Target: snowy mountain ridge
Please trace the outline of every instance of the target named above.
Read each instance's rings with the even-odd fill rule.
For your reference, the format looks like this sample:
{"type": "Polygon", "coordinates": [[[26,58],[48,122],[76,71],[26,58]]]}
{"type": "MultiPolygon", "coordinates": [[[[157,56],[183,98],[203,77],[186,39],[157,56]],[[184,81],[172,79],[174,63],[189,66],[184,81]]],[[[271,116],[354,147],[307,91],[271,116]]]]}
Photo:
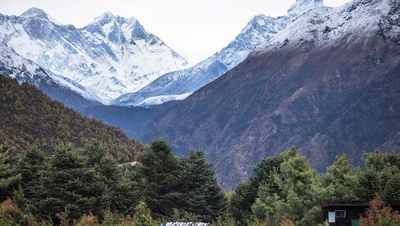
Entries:
{"type": "Polygon", "coordinates": [[[295,4],[288,10],[288,15],[275,18],[263,15],[254,16],[242,30],[240,34],[223,49],[205,60],[189,68],[177,71],[171,72],[161,76],[141,89],[137,91],[123,95],[112,102],[114,105],[132,106],[156,105],[171,100],[184,99],[192,93],[200,88],[213,81],[240,63],[257,47],[266,43],[268,44],[270,39],[299,17],[310,10],[324,6],[322,0],[297,0],[295,4]]]}
{"type": "Polygon", "coordinates": [[[90,96],[79,95],[79,93],[85,94],[85,88],[64,77],[55,74],[41,67],[35,63],[19,55],[11,48],[4,43],[0,43],[0,49],[2,50],[0,53],[0,76],[7,76],[15,79],[20,83],[27,82],[47,93],[51,97],[56,100],[63,101],[68,106],[77,108],[94,105],[98,105],[100,103],[89,100],[94,99],[90,96]]]}
{"type": "Polygon", "coordinates": [[[366,38],[370,36],[375,36],[377,30],[382,37],[391,38],[400,43],[399,32],[400,34],[400,18],[399,14],[400,8],[400,1],[396,0],[356,0],[339,7],[320,7],[313,9],[292,23],[272,38],[267,45],[260,45],[254,54],[271,51],[273,49],[285,47],[286,48],[294,48],[305,44],[316,46],[324,46],[335,45],[338,40],[347,40],[353,42],[366,42],[366,38]]]}
{"type": "Polygon", "coordinates": [[[106,104],[122,94],[140,89],[164,73],[183,68],[188,62],[156,36],[145,30],[138,20],[134,18],[125,18],[114,15],[108,12],[98,17],[90,24],[82,28],[76,28],[72,25],[62,25],[50,17],[42,9],[32,8],[18,16],[9,16],[0,14],[0,42],[5,43],[23,57],[32,61],[52,72],[63,76],[86,88],[79,93],[106,104]]]}

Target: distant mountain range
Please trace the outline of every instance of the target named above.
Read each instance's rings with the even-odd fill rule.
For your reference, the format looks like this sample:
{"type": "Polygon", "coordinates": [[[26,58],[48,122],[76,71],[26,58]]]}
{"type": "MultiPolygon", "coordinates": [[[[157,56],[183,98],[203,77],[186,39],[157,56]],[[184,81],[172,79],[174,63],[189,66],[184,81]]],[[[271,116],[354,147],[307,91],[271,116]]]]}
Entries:
{"type": "Polygon", "coordinates": [[[125,94],[113,101],[112,104],[127,106],[142,106],[159,104],[167,101],[184,99],[193,92],[205,85],[211,82],[244,60],[251,51],[257,46],[263,43],[284,27],[282,18],[273,18],[262,15],[258,15],[253,18],[236,38],[227,46],[219,52],[199,63],[189,68],[177,71],[171,72],[161,76],[141,89],[136,92],[125,94]]]}
{"type": "Polygon", "coordinates": [[[53,98],[79,110],[83,114],[120,127],[126,134],[146,142],[162,137],[172,144],[178,154],[183,155],[194,149],[203,149],[216,168],[219,181],[225,188],[231,188],[250,174],[253,166],[265,157],[277,154],[295,144],[309,159],[314,167],[322,171],[338,154],[344,152],[357,164],[362,153],[376,148],[400,152],[400,2],[396,0],[355,0],[338,8],[326,7],[321,0],[297,0],[285,16],[274,18],[261,15],[255,16],[235,39],[219,52],[194,66],[186,68],[186,61],[157,37],[144,29],[135,18],[128,19],[106,13],[87,26],[79,28],[69,25],[61,25],[41,10],[33,8],[19,16],[0,15],[0,48],[0,72],[21,82],[26,81],[39,88],[53,98]],[[120,106],[104,106],[110,104],[120,106]]]}
{"type": "Polygon", "coordinates": [[[205,60],[189,68],[168,73],[163,75],[136,92],[125,94],[111,102],[116,105],[131,106],[144,106],[160,104],[167,101],[184,99],[192,93],[200,88],[216,79],[240,63],[258,46],[268,42],[268,40],[295,20],[299,16],[314,8],[323,6],[322,0],[309,1],[305,0],[301,0],[296,2],[288,11],[288,15],[276,18],[260,15],[254,16],[237,37],[224,48],[205,60]]]}
{"type": "Polygon", "coordinates": [[[143,106],[154,105],[173,100],[180,100],[184,99],[197,90],[218,78],[226,72],[239,64],[254,50],[259,46],[264,44],[276,34],[298,18],[301,15],[316,7],[322,6],[322,0],[310,1],[301,0],[296,2],[288,11],[288,15],[276,18],[263,15],[258,15],[252,18],[246,26],[236,38],[223,49],[205,60],[189,68],[177,71],[171,72],[161,76],[137,92],[125,94],[111,102],[116,105],[131,106],[143,106]]]}
{"type": "Polygon", "coordinates": [[[186,60],[164,43],[161,39],[145,30],[136,18],[125,18],[108,13],[103,14],[88,25],[82,28],[76,28],[72,25],[61,25],[40,9],[32,8],[18,16],[0,15],[0,42],[5,44],[19,55],[35,63],[45,70],[63,77],[71,82],[62,84],[88,99],[107,104],[122,94],[140,89],[164,73],[182,68],[187,64],[186,60]]]}
{"type": "Polygon", "coordinates": [[[295,145],[310,159],[313,166],[320,170],[333,161],[337,154],[344,152],[357,164],[363,152],[377,148],[389,151],[400,151],[400,2],[392,0],[357,0],[343,6],[335,8],[321,6],[320,1],[308,0],[297,1],[297,6],[317,4],[315,8],[302,15],[272,37],[236,67],[146,124],[138,130],[142,133],[140,139],[146,142],[158,137],[163,137],[172,144],[180,154],[185,155],[189,150],[196,149],[206,150],[208,157],[215,165],[219,180],[223,186],[231,188],[250,174],[253,165],[267,156],[275,155],[295,145]]]}
{"type": "MultiPolygon", "coordinates": [[[[288,16],[274,18],[262,15],[254,16],[238,36],[223,49],[205,60],[187,69],[183,69],[187,63],[185,59],[169,47],[155,35],[150,33],[134,18],[124,18],[107,12],[97,18],[90,24],[81,28],[76,28],[71,25],[62,25],[52,18],[41,9],[32,8],[18,16],[0,15],[0,42],[6,45],[21,57],[33,62],[48,72],[49,76],[58,75],[54,79],[61,85],[75,92],[90,102],[126,106],[144,106],[155,105],[174,100],[184,99],[198,89],[214,80],[243,61],[256,47],[266,42],[302,14],[313,8],[321,5],[323,1],[316,1],[311,4],[307,1],[298,1],[289,11],[288,16]]],[[[81,104],[71,104],[76,107],[81,104]]]]}

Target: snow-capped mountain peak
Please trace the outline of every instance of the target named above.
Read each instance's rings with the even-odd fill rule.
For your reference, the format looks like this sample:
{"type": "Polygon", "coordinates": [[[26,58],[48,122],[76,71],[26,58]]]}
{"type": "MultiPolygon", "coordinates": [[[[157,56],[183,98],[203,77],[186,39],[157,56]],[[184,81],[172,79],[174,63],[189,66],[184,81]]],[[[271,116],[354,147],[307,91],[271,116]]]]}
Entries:
{"type": "MultiPolygon", "coordinates": [[[[82,29],[92,32],[98,33],[104,36],[108,36],[110,41],[118,43],[128,41],[135,45],[135,40],[141,40],[150,41],[154,44],[160,41],[160,39],[146,30],[142,24],[134,17],[126,18],[116,15],[115,15],[110,12],[105,12],[100,16],[95,18],[93,22],[82,29]]],[[[160,43],[164,44],[163,42],[160,43]]]]}
{"type": "Polygon", "coordinates": [[[259,48],[252,53],[267,52],[275,48],[292,48],[302,44],[306,49],[312,46],[320,46],[335,43],[338,39],[356,38],[362,42],[369,35],[374,36],[378,33],[386,38],[392,39],[395,43],[400,43],[400,39],[398,35],[400,31],[400,6],[398,0],[355,0],[340,7],[325,7],[322,0],[298,0],[288,11],[288,15],[276,18],[260,15],[253,17],[237,37],[223,49],[207,59],[190,68],[165,74],[136,92],[125,94],[112,102],[118,105],[152,105],[159,104],[165,101],[185,98],[198,89],[214,80],[243,61],[254,49],[259,48]]]}
{"type": "Polygon", "coordinates": [[[79,29],[71,25],[62,25],[56,22],[43,9],[31,8],[19,16],[2,16],[0,23],[0,42],[4,42],[16,51],[19,55],[36,63],[40,66],[54,73],[65,77],[85,88],[82,96],[94,96],[97,101],[107,104],[112,100],[125,93],[138,90],[163,74],[183,68],[188,62],[153,34],[147,31],[141,23],[135,18],[126,18],[107,12],[96,18],[91,24],[79,29]]]}
{"type": "Polygon", "coordinates": [[[164,74],[160,77],[138,91],[131,93],[125,94],[114,100],[112,104],[121,105],[153,105],[160,104],[167,101],[183,99],[198,89],[214,80],[243,61],[251,51],[252,51],[259,45],[265,42],[273,36],[285,26],[285,17],[275,18],[262,15],[255,15],[246,25],[238,36],[223,49],[207,59],[189,68],[164,74]]]}
{"type": "Polygon", "coordinates": [[[29,9],[24,12],[19,16],[24,17],[31,17],[44,18],[48,18],[48,14],[44,11],[43,10],[38,8],[33,7],[29,9]]]}
{"type": "Polygon", "coordinates": [[[109,22],[109,21],[117,18],[117,16],[112,13],[113,12],[107,11],[105,12],[99,16],[94,19],[95,22],[100,22],[98,23],[103,24],[109,22]]]}
{"type": "Polygon", "coordinates": [[[56,20],[50,16],[43,10],[38,8],[32,7],[21,14],[20,17],[29,18],[37,19],[41,19],[50,21],[55,24],[60,25],[62,24],[60,23],[56,20]]]}
{"type": "Polygon", "coordinates": [[[288,16],[291,17],[301,16],[303,14],[308,12],[309,11],[318,7],[320,7],[324,6],[323,0],[296,0],[296,3],[289,8],[288,12],[288,16]]]}
{"type": "Polygon", "coordinates": [[[306,13],[272,38],[268,44],[259,48],[259,52],[267,52],[274,48],[294,48],[300,46],[321,46],[334,45],[342,40],[346,40],[351,43],[360,42],[364,42],[370,37],[375,38],[377,34],[400,44],[400,39],[398,35],[400,30],[400,6],[399,1],[393,0],[356,0],[339,7],[320,7],[306,13]]]}

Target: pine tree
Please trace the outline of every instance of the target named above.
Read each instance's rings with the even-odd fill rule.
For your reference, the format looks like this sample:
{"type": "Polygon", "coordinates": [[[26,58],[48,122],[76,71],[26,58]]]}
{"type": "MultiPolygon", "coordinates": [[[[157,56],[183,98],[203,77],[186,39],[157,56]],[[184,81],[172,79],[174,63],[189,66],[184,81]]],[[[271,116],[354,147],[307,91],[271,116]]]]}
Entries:
{"type": "Polygon", "coordinates": [[[155,226],[157,225],[151,216],[150,211],[147,206],[145,202],[141,201],[135,208],[133,218],[132,226],[155,226]]]}
{"type": "Polygon", "coordinates": [[[82,149],[80,151],[86,159],[85,158],[86,167],[93,170],[96,176],[96,180],[104,186],[104,192],[102,193],[102,197],[98,197],[102,200],[104,210],[105,209],[110,207],[111,203],[115,201],[115,191],[120,182],[120,176],[118,173],[118,165],[114,159],[109,155],[103,145],[99,143],[95,143],[93,144],[87,145],[82,149]]]}
{"type": "Polygon", "coordinates": [[[44,200],[45,204],[44,208],[55,221],[57,213],[66,212],[68,219],[77,219],[85,214],[92,213],[97,216],[101,216],[102,211],[106,208],[107,203],[104,199],[104,194],[106,190],[106,186],[101,181],[93,168],[88,167],[84,157],[78,154],[78,152],[69,145],[61,145],[56,151],[55,155],[51,158],[51,166],[49,170],[49,175],[46,186],[48,191],[48,197],[44,200]]]}
{"type": "Polygon", "coordinates": [[[209,163],[207,163],[203,152],[192,152],[187,160],[183,161],[184,166],[183,169],[183,175],[181,179],[182,187],[182,195],[181,197],[184,208],[183,209],[188,212],[200,216],[203,221],[210,221],[223,213],[227,206],[227,203],[223,192],[216,181],[212,167],[209,163]]]}
{"type": "Polygon", "coordinates": [[[358,186],[358,178],[356,174],[352,168],[350,160],[344,155],[338,155],[335,161],[332,165],[328,167],[327,171],[323,177],[323,187],[325,188],[323,197],[327,201],[353,201],[360,200],[356,193],[356,190],[358,186]]]}
{"type": "Polygon", "coordinates": [[[46,180],[48,169],[49,167],[43,154],[37,146],[33,146],[30,150],[28,150],[18,164],[17,169],[21,176],[21,189],[23,196],[21,206],[26,211],[31,213],[35,216],[43,218],[47,218],[47,213],[42,211],[42,202],[46,197],[47,195],[44,181],[46,180]]]}
{"type": "Polygon", "coordinates": [[[131,213],[134,208],[138,203],[141,198],[143,192],[140,188],[140,186],[136,180],[139,180],[136,178],[132,178],[134,173],[129,171],[127,172],[119,172],[120,178],[116,184],[112,187],[113,191],[111,193],[112,198],[110,208],[112,210],[125,215],[131,213]]]}
{"type": "MultiPolygon", "coordinates": [[[[400,172],[400,154],[392,153],[385,153],[378,151],[373,151],[375,152],[368,153],[363,156],[363,161],[365,170],[359,173],[359,184],[357,192],[361,199],[366,200],[370,200],[375,197],[375,194],[377,194],[381,197],[385,197],[385,189],[386,185],[391,186],[388,183],[392,177],[400,172]]],[[[395,181],[390,182],[395,184],[395,181]]]]}
{"type": "Polygon", "coordinates": [[[173,209],[177,207],[176,201],[178,198],[179,185],[178,180],[178,160],[172,153],[170,146],[165,141],[154,141],[151,146],[143,155],[140,159],[141,165],[139,169],[143,187],[142,189],[145,200],[152,212],[157,216],[173,216],[173,209]]]}
{"type": "Polygon", "coordinates": [[[7,197],[11,197],[14,191],[18,188],[18,184],[21,178],[21,175],[16,173],[15,169],[11,166],[10,161],[10,154],[9,150],[5,147],[0,145],[0,202],[4,201],[7,197]]]}
{"type": "Polygon", "coordinates": [[[296,225],[313,225],[317,224],[321,221],[320,216],[320,208],[319,203],[321,198],[322,192],[321,184],[318,176],[310,166],[304,157],[298,154],[296,148],[292,148],[289,152],[283,154],[284,160],[279,166],[279,170],[275,170],[272,174],[273,180],[268,183],[261,184],[258,191],[258,197],[252,208],[255,217],[260,218],[264,217],[267,222],[280,222],[286,218],[296,223],[296,225]]]}
{"type": "MultiPolygon", "coordinates": [[[[256,201],[258,190],[261,185],[269,185],[267,186],[263,186],[263,189],[268,189],[267,193],[278,193],[279,189],[274,182],[274,173],[280,172],[280,166],[282,162],[290,156],[294,156],[298,154],[296,149],[291,149],[286,153],[273,157],[266,158],[259,164],[254,168],[254,176],[248,181],[238,185],[233,196],[231,200],[230,207],[232,214],[235,219],[243,224],[250,221],[252,216],[252,206],[256,201]]],[[[255,208],[254,211],[261,210],[257,215],[259,219],[265,218],[265,212],[264,208],[255,208]]],[[[258,202],[259,205],[264,206],[264,204],[258,202]]]]}
{"type": "Polygon", "coordinates": [[[400,202],[400,173],[395,173],[386,184],[383,193],[383,199],[388,202],[391,203],[393,203],[400,202]]]}

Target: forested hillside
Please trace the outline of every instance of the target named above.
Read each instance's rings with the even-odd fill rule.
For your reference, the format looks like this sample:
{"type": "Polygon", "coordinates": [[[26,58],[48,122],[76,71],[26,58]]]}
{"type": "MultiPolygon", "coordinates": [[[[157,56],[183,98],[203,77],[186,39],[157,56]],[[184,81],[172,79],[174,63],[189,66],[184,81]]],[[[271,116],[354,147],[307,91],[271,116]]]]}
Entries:
{"type": "Polygon", "coordinates": [[[105,125],[99,121],[92,119],[85,118],[78,113],[71,109],[66,107],[60,102],[54,101],[37,89],[26,83],[20,85],[17,81],[0,75],[0,143],[18,152],[26,151],[29,146],[33,144],[37,144],[47,153],[51,153],[58,144],[63,143],[70,143],[78,147],[93,143],[100,143],[119,161],[127,161],[134,160],[137,154],[141,152],[142,148],[141,144],[133,140],[128,138],[117,128],[105,125]]]}

